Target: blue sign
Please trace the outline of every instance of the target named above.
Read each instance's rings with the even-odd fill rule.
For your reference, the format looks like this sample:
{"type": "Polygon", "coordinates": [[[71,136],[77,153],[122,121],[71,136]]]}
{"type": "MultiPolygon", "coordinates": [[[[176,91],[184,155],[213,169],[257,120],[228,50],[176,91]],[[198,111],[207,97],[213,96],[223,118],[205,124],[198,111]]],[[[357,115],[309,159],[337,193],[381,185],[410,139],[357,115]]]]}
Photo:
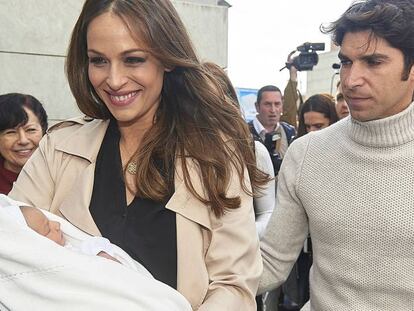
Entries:
{"type": "Polygon", "coordinates": [[[235,88],[243,115],[247,122],[248,122],[254,119],[256,115],[256,111],[255,104],[257,98],[257,94],[258,90],[257,89],[241,88],[235,88]]]}

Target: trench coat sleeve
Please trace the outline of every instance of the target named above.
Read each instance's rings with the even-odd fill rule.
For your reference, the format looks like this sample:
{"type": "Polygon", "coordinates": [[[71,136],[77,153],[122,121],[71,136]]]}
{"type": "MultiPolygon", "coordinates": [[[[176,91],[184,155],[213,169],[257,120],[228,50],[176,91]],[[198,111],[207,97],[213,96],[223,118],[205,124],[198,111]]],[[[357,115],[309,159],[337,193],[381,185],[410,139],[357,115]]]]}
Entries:
{"type": "Polygon", "coordinates": [[[51,144],[50,138],[48,134],[46,134],[39,143],[39,146],[23,167],[9,195],[11,198],[45,210],[50,210],[53,198],[55,181],[51,169],[56,161],[55,157],[55,153],[51,144]]]}
{"type": "MultiPolygon", "coordinates": [[[[210,281],[206,297],[203,303],[198,310],[201,311],[209,311],[226,310],[233,311],[256,310],[255,297],[262,269],[262,264],[255,224],[252,197],[245,193],[242,188],[237,174],[234,168],[227,195],[230,197],[240,196],[241,200],[241,207],[226,212],[224,216],[217,218],[211,212],[211,223],[212,227],[210,244],[206,253],[205,259],[210,281]]],[[[250,185],[247,170],[244,171],[246,185],[250,185]]]]}
{"type": "Polygon", "coordinates": [[[300,183],[300,177],[302,166],[308,145],[308,134],[292,143],[285,156],[278,177],[277,199],[275,208],[269,222],[261,243],[261,247],[264,269],[259,288],[259,294],[278,287],[286,280],[303,246],[308,233],[308,218],[306,212],[298,195],[298,191],[300,183]]]}
{"type": "Polygon", "coordinates": [[[296,81],[289,80],[284,90],[283,107],[283,113],[280,119],[281,121],[286,122],[297,128],[297,116],[298,114],[297,101],[299,97],[297,90],[297,86],[298,82],[296,81]]]}

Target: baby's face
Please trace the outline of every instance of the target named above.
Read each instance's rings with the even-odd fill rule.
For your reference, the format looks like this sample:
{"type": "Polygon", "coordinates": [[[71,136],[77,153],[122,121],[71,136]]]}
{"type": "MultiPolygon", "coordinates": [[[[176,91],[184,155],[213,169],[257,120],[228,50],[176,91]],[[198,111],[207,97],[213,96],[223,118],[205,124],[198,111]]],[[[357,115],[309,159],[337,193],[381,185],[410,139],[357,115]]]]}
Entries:
{"type": "Polygon", "coordinates": [[[46,237],[51,240],[63,246],[65,242],[62,232],[60,229],[60,223],[58,222],[49,220],[41,211],[35,208],[29,207],[23,207],[21,209],[27,223],[29,227],[41,235],[46,237]]]}

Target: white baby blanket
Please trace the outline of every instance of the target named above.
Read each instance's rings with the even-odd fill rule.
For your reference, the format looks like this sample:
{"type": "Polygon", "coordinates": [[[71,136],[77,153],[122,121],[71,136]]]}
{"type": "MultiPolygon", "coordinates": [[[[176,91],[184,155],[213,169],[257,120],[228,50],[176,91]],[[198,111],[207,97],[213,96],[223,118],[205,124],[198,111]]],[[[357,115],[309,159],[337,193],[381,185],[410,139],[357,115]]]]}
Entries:
{"type": "MultiPolygon", "coordinates": [[[[0,310],[11,310],[16,311],[25,310],[123,310],[146,311],[190,311],[191,307],[184,297],[174,289],[152,278],[144,267],[134,261],[120,249],[116,247],[116,255],[122,254],[124,265],[98,256],[85,255],[63,247],[48,239],[38,234],[20,222],[5,209],[0,207],[0,310]]],[[[81,241],[89,236],[57,216],[46,213],[48,217],[54,218],[62,223],[62,229],[68,242],[78,248],[81,241]]],[[[0,197],[0,206],[2,202],[0,197]]]]}

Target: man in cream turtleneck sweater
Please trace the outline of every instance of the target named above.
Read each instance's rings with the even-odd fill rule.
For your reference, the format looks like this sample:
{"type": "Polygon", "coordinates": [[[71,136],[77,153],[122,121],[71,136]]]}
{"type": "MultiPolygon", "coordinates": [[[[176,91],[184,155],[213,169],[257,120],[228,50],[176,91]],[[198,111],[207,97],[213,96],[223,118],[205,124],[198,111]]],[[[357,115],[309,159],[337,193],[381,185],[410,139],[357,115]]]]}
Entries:
{"type": "Polygon", "coordinates": [[[282,284],[294,264],[309,230],[312,237],[314,260],[310,275],[311,299],[311,310],[360,310],[414,310],[414,106],[413,102],[414,84],[414,0],[367,0],[352,5],[339,19],[323,30],[333,34],[333,39],[340,47],[339,57],[341,61],[341,84],[351,115],[324,130],[308,134],[293,143],[286,154],[279,176],[277,203],[261,245],[264,262],[264,269],[260,291],[267,291],[282,284]]]}

